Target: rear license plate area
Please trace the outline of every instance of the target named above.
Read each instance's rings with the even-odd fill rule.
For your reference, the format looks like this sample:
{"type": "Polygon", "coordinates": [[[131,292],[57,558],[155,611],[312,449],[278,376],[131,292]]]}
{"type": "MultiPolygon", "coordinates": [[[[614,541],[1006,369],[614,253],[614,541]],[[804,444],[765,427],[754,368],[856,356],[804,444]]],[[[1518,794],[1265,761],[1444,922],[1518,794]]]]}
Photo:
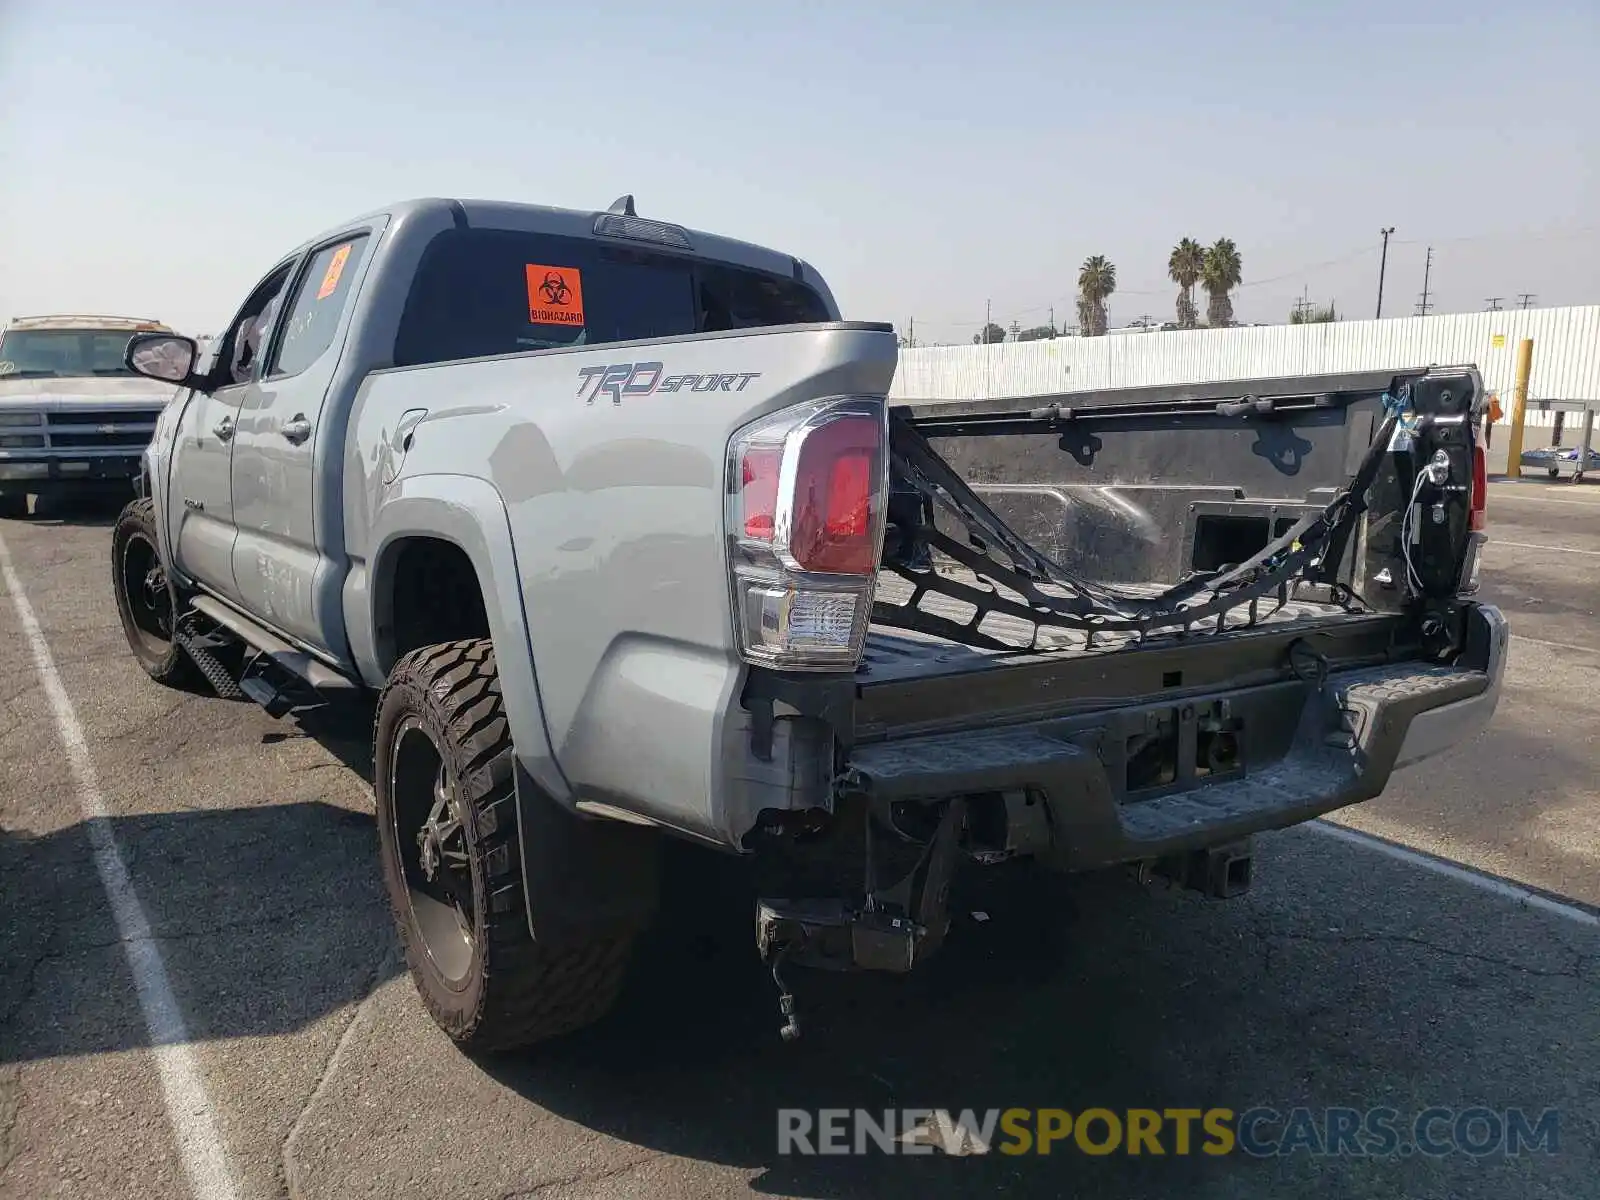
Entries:
{"type": "Polygon", "coordinates": [[[1226,698],[1154,707],[1127,713],[1111,725],[1102,743],[1102,757],[1120,799],[1135,801],[1183,790],[1244,772],[1244,722],[1226,698]]]}

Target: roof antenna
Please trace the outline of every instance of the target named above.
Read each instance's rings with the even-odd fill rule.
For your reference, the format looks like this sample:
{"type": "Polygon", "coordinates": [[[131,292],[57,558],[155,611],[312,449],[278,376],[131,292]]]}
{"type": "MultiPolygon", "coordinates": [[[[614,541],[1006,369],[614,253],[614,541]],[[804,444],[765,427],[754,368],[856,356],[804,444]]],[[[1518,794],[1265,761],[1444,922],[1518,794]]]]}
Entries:
{"type": "Polygon", "coordinates": [[[612,214],[630,217],[636,216],[634,198],[632,194],[626,194],[615,200],[607,211],[612,214]]]}

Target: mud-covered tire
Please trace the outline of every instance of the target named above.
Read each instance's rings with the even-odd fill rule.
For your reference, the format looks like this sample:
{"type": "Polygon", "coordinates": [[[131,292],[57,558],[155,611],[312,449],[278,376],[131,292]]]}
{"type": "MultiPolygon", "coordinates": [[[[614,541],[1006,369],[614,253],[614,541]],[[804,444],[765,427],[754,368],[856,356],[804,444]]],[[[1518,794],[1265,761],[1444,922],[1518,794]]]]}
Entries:
{"type": "Polygon", "coordinates": [[[512,744],[491,642],[478,639],[431,645],[408,654],[396,664],[379,699],[374,730],[375,793],[384,882],[413,981],[434,1020],[464,1051],[495,1054],[557,1037],[595,1022],[611,1008],[621,988],[633,940],[630,935],[611,936],[559,949],[536,943],[529,929],[519,847],[512,744]],[[467,951],[439,936],[441,901],[424,893],[432,887],[413,848],[417,842],[418,766],[422,737],[431,742],[442,767],[441,786],[451,790],[462,842],[454,854],[470,876],[470,912],[453,897],[468,890],[459,878],[451,896],[467,951]]]}
{"type": "Polygon", "coordinates": [[[179,601],[161,569],[152,499],[136,499],[125,506],[114,525],[112,540],[112,582],[119,615],[130,649],[147,674],[164,685],[187,690],[203,690],[207,684],[191,658],[174,639],[179,601]]]}

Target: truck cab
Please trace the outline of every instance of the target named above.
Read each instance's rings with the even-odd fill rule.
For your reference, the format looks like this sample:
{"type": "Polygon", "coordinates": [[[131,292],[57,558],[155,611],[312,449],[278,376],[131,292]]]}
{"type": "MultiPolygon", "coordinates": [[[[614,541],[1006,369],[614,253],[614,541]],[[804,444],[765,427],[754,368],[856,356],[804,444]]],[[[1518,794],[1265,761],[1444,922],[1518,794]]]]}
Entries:
{"type": "Polygon", "coordinates": [[[15,517],[26,514],[29,495],[56,495],[130,486],[139,474],[142,453],[154,433],[156,418],[174,391],[172,385],[137,375],[122,361],[126,344],[135,333],[172,333],[168,325],[154,319],[86,314],[57,314],[14,318],[0,332],[0,515],[15,517]]]}

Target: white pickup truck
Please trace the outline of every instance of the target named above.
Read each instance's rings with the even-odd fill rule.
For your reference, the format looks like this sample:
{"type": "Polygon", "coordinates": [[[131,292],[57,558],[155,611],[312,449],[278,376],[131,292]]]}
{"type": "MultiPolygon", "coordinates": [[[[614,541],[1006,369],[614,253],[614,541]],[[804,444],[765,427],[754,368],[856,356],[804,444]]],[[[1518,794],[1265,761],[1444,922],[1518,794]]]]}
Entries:
{"type": "MultiPolygon", "coordinates": [[[[662,837],[752,856],[774,885],[754,911],[755,941],[769,965],[908,970],[944,939],[951,874],[1018,857],[1059,872],[1132,865],[1225,897],[1250,884],[1249,838],[1379,794],[1393,772],[1477,732],[1494,713],[1507,654],[1506,620],[1473,598],[1485,513],[1480,380],[1472,367],[891,409],[886,399],[898,354],[890,326],[845,322],[820,274],[795,257],[639,216],[627,196],[604,212],[447,200],[412,201],[349,221],[287,254],[261,279],[203,360],[189,339],[146,332],[128,342],[130,368],[179,387],[147,452],[148,494],[124,511],[111,542],[117,600],[133,654],[158,681],[248,694],[276,713],[375,696],[375,785],[382,870],[416,987],[442,1029],[475,1051],[521,1046],[593,1022],[614,1000],[633,939],[654,917],[662,837]]],[[[799,1032],[784,991],[785,1036],[799,1032]]]]}
{"type": "Polygon", "coordinates": [[[29,495],[58,496],[116,487],[131,489],[159,412],[174,392],[171,383],[139,376],[124,364],[124,350],[129,336],[139,332],[173,332],[166,324],[148,319],[79,314],[13,318],[0,332],[0,516],[19,517],[27,513],[29,495]]]}

